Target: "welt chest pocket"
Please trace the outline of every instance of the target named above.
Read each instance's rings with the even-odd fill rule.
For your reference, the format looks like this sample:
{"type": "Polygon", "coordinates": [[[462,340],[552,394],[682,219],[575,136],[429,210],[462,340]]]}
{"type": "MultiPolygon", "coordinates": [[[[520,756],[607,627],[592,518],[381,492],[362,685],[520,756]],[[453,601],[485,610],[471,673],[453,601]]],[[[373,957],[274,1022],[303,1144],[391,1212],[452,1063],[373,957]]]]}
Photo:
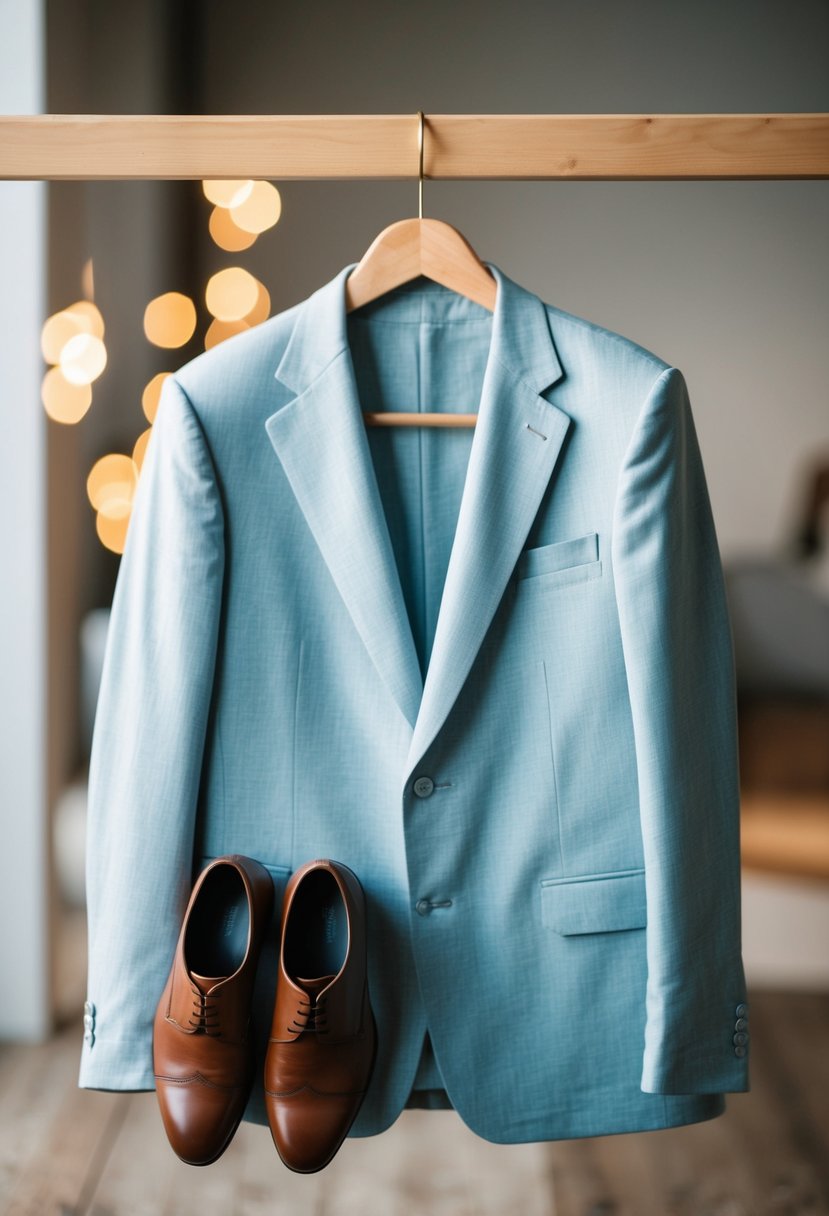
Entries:
{"type": "Polygon", "coordinates": [[[599,874],[588,874],[564,878],[542,879],[540,886],[542,923],[562,936],[602,933],[647,927],[646,881],[644,867],[599,874]]]}
{"type": "Polygon", "coordinates": [[[521,594],[530,589],[551,588],[571,583],[588,581],[601,576],[602,563],[599,557],[599,536],[597,532],[591,532],[584,535],[533,548],[522,550],[515,568],[515,579],[516,591],[521,594]]]}

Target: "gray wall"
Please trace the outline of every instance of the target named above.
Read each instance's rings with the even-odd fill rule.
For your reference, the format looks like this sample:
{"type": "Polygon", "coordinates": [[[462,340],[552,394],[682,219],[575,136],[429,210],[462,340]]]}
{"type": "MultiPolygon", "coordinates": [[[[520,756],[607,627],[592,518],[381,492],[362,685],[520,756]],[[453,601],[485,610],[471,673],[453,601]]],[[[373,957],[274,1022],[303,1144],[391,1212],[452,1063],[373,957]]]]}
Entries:
{"type": "MultiPolygon", "coordinates": [[[[53,108],[133,112],[276,113],[412,113],[412,172],[417,172],[416,109],[437,113],[773,112],[829,110],[829,5],[823,0],[737,0],[669,4],[655,0],[504,4],[493,0],[450,6],[430,0],[411,6],[364,0],[359,5],[320,0],[312,6],[236,0],[233,5],[149,4],[118,10],[97,0],[75,0],[86,12],[86,71],[61,70],[73,87],[53,108]]],[[[781,546],[792,528],[804,471],[818,455],[829,456],[829,233],[829,182],[425,182],[423,212],[459,226],[479,254],[551,303],[623,333],[683,369],[689,384],[724,558],[781,546]]],[[[116,183],[85,187],[94,215],[86,243],[101,249],[98,283],[111,319],[112,367],[98,383],[102,406],[87,419],[89,463],[118,438],[131,444],[143,425],[138,402],[142,385],[158,369],[177,366],[200,350],[198,341],[168,357],[150,349],[141,334],[141,312],[151,293],[174,288],[197,292],[202,336],[208,320],[201,295],[209,272],[236,261],[267,283],[275,312],[299,300],[364,251],[384,225],[417,212],[417,182],[277,182],[283,197],[282,221],[249,250],[235,256],[218,251],[207,236],[208,206],[195,183],[116,183]],[[193,224],[180,223],[181,208],[189,208],[193,224]]],[[[102,556],[111,582],[118,561],[102,556]]]]}
{"type": "MultiPolygon", "coordinates": [[[[777,545],[787,535],[804,465],[819,448],[829,457],[829,182],[514,182],[424,183],[424,212],[459,226],[478,253],[551,303],[617,330],[683,369],[689,385],[724,557],[777,545]]],[[[498,0],[450,5],[427,0],[412,6],[372,2],[264,6],[249,0],[210,7],[204,38],[204,100],[207,113],[412,113],[412,165],[417,173],[416,109],[436,113],[588,113],[829,111],[829,7],[824,0],[735,0],[676,3],[652,0],[504,4],[498,0]]],[[[417,184],[319,182],[282,184],[284,211],[278,228],[242,257],[266,280],[278,308],[305,295],[347,261],[358,259],[384,225],[417,212],[417,184]]]]}

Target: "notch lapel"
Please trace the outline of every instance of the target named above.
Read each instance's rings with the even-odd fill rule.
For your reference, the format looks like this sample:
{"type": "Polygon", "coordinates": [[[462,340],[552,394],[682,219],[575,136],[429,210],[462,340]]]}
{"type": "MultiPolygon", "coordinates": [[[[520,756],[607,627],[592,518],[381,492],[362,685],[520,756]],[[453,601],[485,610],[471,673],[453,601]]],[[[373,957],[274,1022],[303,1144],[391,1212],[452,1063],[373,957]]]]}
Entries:
{"type": "Polygon", "coordinates": [[[298,318],[275,375],[298,393],[265,421],[265,428],[333,579],[372,661],[411,728],[415,724],[423,688],[419,663],[365,429],[346,333],[344,279],[356,263],[347,266],[300,305],[298,318]]]}
{"type": "Polygon", "coordinates": [[[367,436],[347,336],[344,281],[357,263],[351,263],[299,305],[297,320],[275,374],[297,394],[266,420],[266,431],[367,651],[413,731],[404,777],[405,783],[439,732],[471,669],[536,514],[570,423],[570,416],[540,394],[563,376],[543,302],[487,261],[498,285],[489,351],[461,503],[426,678],[423,682],[367,436]]]}

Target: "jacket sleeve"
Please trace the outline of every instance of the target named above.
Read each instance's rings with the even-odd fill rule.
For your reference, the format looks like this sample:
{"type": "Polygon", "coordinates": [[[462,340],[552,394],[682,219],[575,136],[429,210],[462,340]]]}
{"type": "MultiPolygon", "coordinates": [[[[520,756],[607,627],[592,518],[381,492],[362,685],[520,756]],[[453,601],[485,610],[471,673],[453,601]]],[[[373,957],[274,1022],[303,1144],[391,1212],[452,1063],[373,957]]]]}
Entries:
{"type": "Polygon", "coordinates": [[[152,1026],[157,1003],[169,972],[190,890],[194,828],[217,645],[224,562],[223,511],[214,471],[200,423],[180,384],[171,376],[166,379],[135,494],[112,603],[90,754],[86,854],[88,976],[85,1030],[78,1083],[82,1089],[153,1090],[152,1026]]]}
{"type": "Polygon", "coordinates": [[[623,460],[615,502],[611,554],[635,741],[647,903],[647,990],[641,1091],[659,1094],[698,1094],[748,1090],[747,997],[741,950],[740,794],[733,645],[722,567],[702,461],[684,377],[676,368],[667,368],[656,380],[644,405],[623,460]]]}

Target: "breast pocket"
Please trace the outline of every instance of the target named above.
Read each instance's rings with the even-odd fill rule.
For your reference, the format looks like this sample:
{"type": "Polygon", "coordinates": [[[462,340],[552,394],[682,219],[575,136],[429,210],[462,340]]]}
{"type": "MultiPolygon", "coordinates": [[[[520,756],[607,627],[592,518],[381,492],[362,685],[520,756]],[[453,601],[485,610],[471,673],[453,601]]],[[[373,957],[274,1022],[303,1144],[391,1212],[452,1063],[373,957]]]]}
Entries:
{"type": "Polygon", "coordinates": [[[599,557],[599,536],[596,531],[584,535],[525,550],[520,554],[515,570],[516,590],[520,595],[531,589],[552,588],[567,584],[592,580],[601,576],[602,563],[599,557]]]}
{"type": "Polygon", "coordinates": [[[610,932],[647,927],[646,881],[644,867],[605,873],[542,879],[540,884],[542,919],[543,924],[564,936],[610,932]]]}

